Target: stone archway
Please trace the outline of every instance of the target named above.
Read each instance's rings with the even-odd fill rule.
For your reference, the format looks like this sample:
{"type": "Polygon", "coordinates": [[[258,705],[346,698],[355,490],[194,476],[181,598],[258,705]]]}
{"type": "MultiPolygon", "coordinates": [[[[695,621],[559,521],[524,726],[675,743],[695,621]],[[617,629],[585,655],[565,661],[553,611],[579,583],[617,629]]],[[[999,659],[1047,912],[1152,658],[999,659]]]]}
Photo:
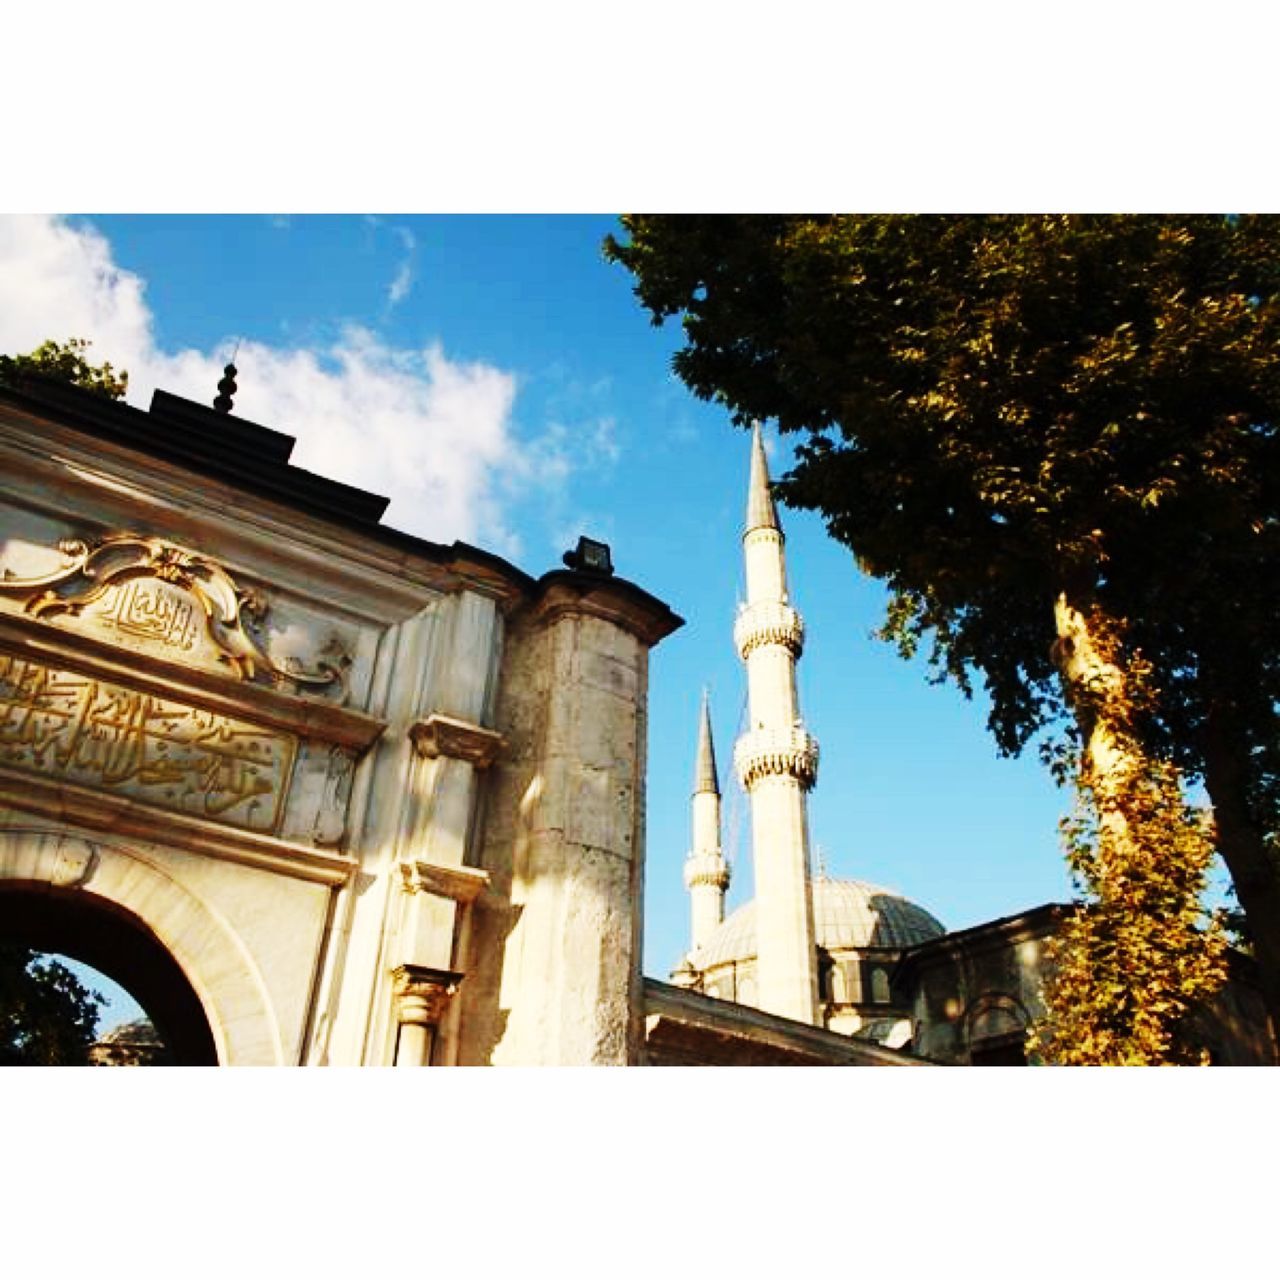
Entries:
{"type": "Polygon", "coordinates": [[[180,1062],[195,1065],[276,1065],[284,1062],[279,1030],[256,965],[227,923],[205,902],[136,850],[55,831],[0,830],[0,932],[39,950],[56,951],[84,960],[129,988],[154,1018],[180,1062]]]}
{"type": "Polygon", "coordinates": [[[218,1058],[212,1032],[199,999],[177,963],[137,917],[90,892],[12,881],[0,883],[0,936],[36,951],[61,953],[90,965],[125,987],[143,1007],[176,1065],[217,1066],[218,1058]]]}

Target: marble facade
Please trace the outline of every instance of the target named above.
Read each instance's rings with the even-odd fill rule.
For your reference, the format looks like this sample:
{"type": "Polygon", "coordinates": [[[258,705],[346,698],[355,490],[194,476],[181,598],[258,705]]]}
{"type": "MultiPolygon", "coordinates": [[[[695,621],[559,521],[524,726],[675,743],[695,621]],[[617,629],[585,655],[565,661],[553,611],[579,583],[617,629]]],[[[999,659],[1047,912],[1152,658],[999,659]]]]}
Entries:
{"type": "Polygon", "coordinates": [[[289,436],[158,391],[148,413],[79,390],[35,380],[0,391],[0,896],[12,926],[72,953],[83,920],[103,918],[102,935],[156,943],[174,960],[220,1064],[624,1063],[638,1060],[642,1033],[640,947],[648,651],[681,621],[641,588],[603,573],[558,569],[536,580],[483,550],[424,542],[381,525],[384,500],[290,466],[289,436]]]}

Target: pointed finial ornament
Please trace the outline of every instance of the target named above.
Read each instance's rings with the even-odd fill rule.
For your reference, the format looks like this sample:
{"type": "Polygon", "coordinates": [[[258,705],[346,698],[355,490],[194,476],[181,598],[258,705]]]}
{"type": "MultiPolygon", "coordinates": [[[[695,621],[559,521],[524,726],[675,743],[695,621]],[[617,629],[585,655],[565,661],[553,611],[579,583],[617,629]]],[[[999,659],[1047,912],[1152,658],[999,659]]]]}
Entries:
{"type": "Polygon", "coordinates": [[[779,528],[776,511],[770,488],[770,480],[760,424],[758,420],[753,423],[752,449],[746,523],[746,532],[758,528],[779,528]]]}
{"type": "Polygon", "coordinates": [[[704,687],[702,701],[696,762],[695,768],[694,793],[709,792],[719,796],[718,780],[709,708],[708,690],[704,687]]]}

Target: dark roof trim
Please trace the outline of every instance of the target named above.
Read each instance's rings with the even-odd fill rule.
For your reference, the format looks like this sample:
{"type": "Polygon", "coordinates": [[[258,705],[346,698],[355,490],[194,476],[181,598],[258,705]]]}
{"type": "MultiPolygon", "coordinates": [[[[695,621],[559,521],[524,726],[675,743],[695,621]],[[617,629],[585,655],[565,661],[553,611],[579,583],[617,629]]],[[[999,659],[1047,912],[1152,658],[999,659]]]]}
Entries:
{"type": "Polygon", "coordinates": [[[540,604],[568,590],[584,599],[610,597],[626,603],[625,615],[635,615],[632,626],[652,644],[683,624],[665,603],[623,578],[602,578],[586,571],[554,569],[537,580],[499,556],[460,541],[442,545],[379,523],[390,499],[315,474],[289,463],[296,437],[160,390],[154,393],[149,412],[68,383],[28,373],[0,387],[0,401],[8,401],[29,412],[40,413],[91,436],[164,461],[351,530],[404,553],[436,564],[461,579],[510,601],[540,604]]]}
{"type": "Polygon", "coordinates": [[[1031,936],[1044,931],[1064,915],[1075,909],[1071,904],[1057,903],[1045,903],[1019,913],[946,934],[914,946],[904,951],[892,976],[892,981],[900,981],[915,967],[962,950],[975,943],[1002,944],[1021,936],[1031,936]]]}

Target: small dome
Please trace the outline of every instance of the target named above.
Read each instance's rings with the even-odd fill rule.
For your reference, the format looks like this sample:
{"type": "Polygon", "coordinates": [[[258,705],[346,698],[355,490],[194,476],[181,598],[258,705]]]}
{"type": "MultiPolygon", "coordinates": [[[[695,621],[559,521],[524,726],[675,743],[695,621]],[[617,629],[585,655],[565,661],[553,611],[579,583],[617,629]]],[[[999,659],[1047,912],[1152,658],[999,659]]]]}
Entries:
{"type": "Polygon", "coordinates": [[[163,1043],[151,1022],[146,1019],[138,1019],[114,1027],[101,1035],[96,1043],[104,1045],[154,1046],[158,1048],[163,1047],[163,1043]]]}
{"type": "MultiPolygon", "coordinates": [[[[812,882],[815,938],[817,945],[829,951],[861,950],[870,948],[903,949],[942,935],[946,928],[926,910],[889,890],[860,881],[816,877],[812,882]]],[[[755,901],[751,901],[735,910],[691,959],[702,971],[729,962],[756,958],[755,901]]]]}

